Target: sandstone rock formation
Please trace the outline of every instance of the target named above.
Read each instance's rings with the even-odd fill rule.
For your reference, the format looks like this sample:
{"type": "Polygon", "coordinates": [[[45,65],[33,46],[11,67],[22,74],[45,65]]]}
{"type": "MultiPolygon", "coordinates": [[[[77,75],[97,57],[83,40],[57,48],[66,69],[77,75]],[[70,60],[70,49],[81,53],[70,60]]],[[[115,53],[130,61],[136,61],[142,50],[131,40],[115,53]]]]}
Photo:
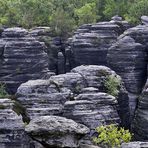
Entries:
{"type": "Polygon", "coordinates": [[[70,96],[70,92],[66,90],[62,92],[59,89],[56,85],[50,83],[50,80],[31,80],[33,81],[29,81],[23,84],[18,88],[17,95],[19,96],[18,101],[26,108],[26,112],[29,118],[32,119],[36,117],[48,115],[61,115],[64,103],[66,102],[68,97],[70,96]]]}
{"type": "Polygon", "coordinates": [[[43,116],[35,118],[26,126],[25,130],[33,137],[33,138],[41,143],[46,147],[51,147],[55,148],[55,147],[77,148],[79,145],[79,139],[89,132],[89,130],[86,126],[77,123],[72,120],[61,117],[55,116],[43,116]]]}
{"type": "Polygon", "coordinates": [[[46,46],[45,52],[48,54],[49,66],[50,71],[51,71],[57,74],[61,74],[66,73],[66,68],[65,59],[66,61],[65,53],[66,41],[63,41],[62,38],[53,36],[52,33],[51,28],[49,27],[36,27],[32,29],[31,29],[29,33],[30,35],[34,37],[41,42],[44,42],[46,46]]]}
{"type": "Polygon", "coordinates": [[[12,28],[4,29],[1,36],[0,41],[0,82],[5,83],[7,86],[8,92],[14,94],[20,84],[32,79],[37,79],[45,77],[51,77],[49,76],[53,74],[49,72],[48,67],[48,58],[47,54],[43,51],[45,46],[34,38],[28,35],[28,33],[25,29],[19,28],[15,27],[17,28],[12,28]]]}
{"type": "Polygon", "coordinates": [[[135,135],[135,138],[138,140],[148,140],[148,127],[147,129],[148,125],[148,83],[147,83],[141,96],[139,97],[138,108],[136,111],[135,118],[133,124],[133,131],[135,135]]]}
{"type": "Polygon", "coordinates": [[[70,48],[65,49],[67,54],[66,61],[67,66],[69,64],[70,69],[71,69],[77,66],[83,65],[107,65],[107,58],[108,48],[116,41],[118,36],[124,32],[129,26],[127,22],[123,21],[122,21],[121,17],[120,20],[115,20],[113,17],[113,20],[109,22],[102,22],[94,24],[86,24],[81,26],[75,33],[70,42],[70,48]]]}
{"type": "Polygon", "coordinates": [[[132,119],[135,118],[132,127],[135,134],[135,138],[138,140],[146,140],[148,139],[147,134],[148,134],[147,129],[148,122],[147,117],[147,112],[148,114],[147,107],[148,109],[147,102],[147,83],[145,87],[145,84],[148,76],[147,75],[147,70],[148,60],[147,62],[148,54],[148,27],[145,21],[147,17],[142,17],[142,21],[143,25],[139,25],[135,27],[131,28],[127,30],[120,36],[115,44],[113,44],[108,53],[108,59],[109,67],[110,67],[118,73],[122,78],[125,83],[126,88],[129,93],[129,99],[132,118],[132,119]],[[135,111],[136,109],[136,113],[135,115],[135,111]]]}
{"type": "Polygon", "coordinates": [[[14,105],[14,101],[12,101],[8,99],[2,99],[1,97],[0,102],[0,148],[30,148],[31,145],[29,136],[25,134],[25,127],[23,122],[22,119],[21,115],[16,115],[18,114],[13,111],[14,105]]]}
{"type": "Polygon", "coordinates": [[[141,93],[143,86],[145,82],[146,73],[145,70],[147,65],[146,58],[146,52],[144,48],[140,43],[136,43],[133,38],[129,37],[130,36],[126,36],[124,37],[119,39],[109,50],[108,54],[108,58],[109,66],[119,74],[122,78],[129,93],[130,99],[130,107],[132,116],[133,116],[137,103],[137,98],[140,93],[141,93]]]}
{"type": "Polygon", "coordinates": [[[110,123],[118,124],[122,123],[124,125],[129,123],[128,119],[129,117],[128,112],[129,114],[128,105],[128,97],[125,90],[124,90],[122,82],[120,81],[121,85],[117,89],[119,95],[116,97],[107,94],[107,90],[105,86],[106,79],[110,76],[116,77],[117,79],[121,80],[119,76],[115,72],[108,68],[104,66],[95,66],[91,65],[89,66],[80,66],[74,69],[69,73],[53,76],[49,78],[51,79],[45,80],[37,80],[29,81],[23,84],[19,87],[17,92],[18,98],[19,103],[26,109],[26,112],[31,121],[33,121],[44,116],[54,115],[55,116],[63,116],[67,118],[72,119],[77,122],[85,125],[89,127],[91,131],[88,135],[85,136],[81,142],[86,143],[91,143],[91,139],[95,132],[96,127],[101,125],[112,124],[110,123]]]}

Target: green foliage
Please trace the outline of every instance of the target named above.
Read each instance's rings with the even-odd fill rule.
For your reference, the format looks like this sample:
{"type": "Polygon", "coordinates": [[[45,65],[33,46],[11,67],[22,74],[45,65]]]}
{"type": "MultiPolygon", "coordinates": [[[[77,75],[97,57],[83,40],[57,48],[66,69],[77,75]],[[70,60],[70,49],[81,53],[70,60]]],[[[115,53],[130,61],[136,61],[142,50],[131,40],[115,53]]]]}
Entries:
{"type": "Polygon", "coordinates": [[[75,14],[77,18],[78,16],[78,21],[79,19],[78,24],[82,25],[81,24],[89,23],[93,23],[96,22],[97,18],[96,7],[96,3],[88,3],[86,4],[82,7],[78,9],[75,10],[75,14]]]}
{"type": "Polygon", "coordinates": [[[96,132],[98,133],[98,137],[93,138],[94,143],[103,147],[108,148],[120,147],[122,143],[126,143],[130,142],[132,138],[132,134],[128,131],[130,130],[126,130],[123,128],[118,128],[116,125],[112,124],[111,125],[103,126],[96,128],[96,132]]]}
{"type": "Polygon", "coordinates": [[[5,85],[1,83],[0,84],[0,98],[10,97],[9,96],[7,92],[6,93],[5,85]]]}
{"type": "Polygon", "coordinates": [[[116,97],[117,96],[119,92],[119,88],[121,84],[121,80],[117,77],[113,75],[111,75],[107,77],[104,85],[105,85],[106,90],[107,88],[107,93],[111,95],[116,97]]]}
{"type": "Polygon", "coordinates": [[[67,37],[67,36],[71,35],[71,34],[75,27],[74,19],[72,18],[70,18],[69,14],[65,12],[62,8],[60,8],[56,10],[51,17],[51,21],[50,19],[51,23],[50,24],[53,31],[53,34],[63,37],[67,37]]]}
{"type": "Polygon", "coordinates": [[[140,17],[143,15],[147,15],[148,17],[148,1],[146,0],[135,0],[135,4],[134,2],[132,6],[131,4],[131,7],[130,7],[128,12],[125,16],[128,21],[134,24],[136,24],[140,23],[140,17]]]}
{"type": "Polygon", "coordinates": [[[16,26],[21,26],[26,28],[30,28],[38,26],[51,26],[53,31],[56,35],[63,36],[68,36],[72,33],[75,28],[84,23],[92,23],[102,20],[100,21],[110,20],[112,16],[117,15],[117,14],[125,18],[133,23],[139,23],[139,19],[141,15],[148,15],[148,0],[0,0],[0,25],[11,27],[16,26]]]}

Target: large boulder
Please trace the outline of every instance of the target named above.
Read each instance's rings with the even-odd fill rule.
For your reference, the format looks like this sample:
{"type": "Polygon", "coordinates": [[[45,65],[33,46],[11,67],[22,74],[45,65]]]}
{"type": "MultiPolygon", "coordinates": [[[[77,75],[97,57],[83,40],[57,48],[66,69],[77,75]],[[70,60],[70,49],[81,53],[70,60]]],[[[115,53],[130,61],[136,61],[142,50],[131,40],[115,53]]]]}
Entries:
{"type": "Polygon", "coordinates": [[[90,131],[89,130],[86,126],[77,123],[72,120],[61,117],[55,116],[43,116],[35,118],[26,126],[25,130],[30,134],[30,136],[34,139],[38,141],[47,147],[52,147],[65,148],[63,147],[70,148],[77,148],[79,145],[79,139],[80,139],[86,134],[90,131]]]}
{"type": "Polygon", "coordinates": [[[6,29],[2,32],[2,36],[0,39],[0,83],[6,83],[8,92],[14,94],[20,84],[32,79],[36,79],[48,77],[49,78],[54,73],[49,72],[48,67],[48,57],[46,53],[44,51],[45,45],[29,35],[28,36],[28,31],[22,28],[16,28],[18,27],[14,28],[10,28],[6,29]]]}

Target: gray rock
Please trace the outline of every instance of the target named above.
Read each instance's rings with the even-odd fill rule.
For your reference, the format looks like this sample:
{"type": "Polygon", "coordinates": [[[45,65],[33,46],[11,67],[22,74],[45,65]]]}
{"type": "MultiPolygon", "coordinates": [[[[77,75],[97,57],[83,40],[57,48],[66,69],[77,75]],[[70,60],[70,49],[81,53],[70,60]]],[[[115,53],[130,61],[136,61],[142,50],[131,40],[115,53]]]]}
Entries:
{"type": "Polygon", "coordinates": [[[91,138],[94,136],[96,127],[103,125],[114,124],[119,124],[120,122],[119,116],[117,112],[117,103],[118,105],[116,98],[112,96],[105,93],[83,93],[85,94],[80,94],[74,99],[77,101],[67,101],[65,104],[63,112],[63,115],[68,118],[72,119],[79,123],[83,124],[89,127],[91,131],[87,136],[85,136],[82,142],[83,143],[91,143],[91,138]]]}
{"type": "Polygon", "coordinates": [[[110,67],[120,75],[125,83],[127,91],[129,92],[130,105],[132,118],[133,118],[135,109],[137,105],[139,95],[140,95],[144,86],[146,82],[147,76],[147,63],[148,43],[147,45],[148,39],[148,26],[146,25],[139,25],[137,26],[129,29],[124,32],[118,39],[117,43],[112,46],[109,51],[108,55],[109,67],[110,67]]]}
{"type": "Polygon", "coordinates": [[[138,109],[136,111],[135,118],[133,124],[133,129],[132,127],[134,134],[135,138],[138,140],[148,140],[148,127],[147,129],[148,121],[148,98],[147,100],[148,96],[148,84],[146,84],[145,88],[142,94],[139,99],[138,105],[138,109]]]}
{"type": "Polygon", "coordinates": [[[83,137],[83,136],[89,132],[89,130],[86,126],[77,123],[72,120],[61,117],[55,116],[44,116],[33,119],[25,129],[27,133],[29,133],[33,138],[49,147],[66,147],[73,148],[78,147],[79,138],[83,137]]]}
{"type": "Polygon", "coordinates": [[[49,77],[54,74],[48,70],[48,57],[44,50],[45,45],[34,38],[28,35],[28,33],[25,29],[19,28],[7,28],[9,29],[5,29],[2,33],[3,38],[0,39],[0,52],[1,56],[0,67],[0,82],[2,82],[6,84],[9,93],[10,93],[14,94],[20,84],[32,79],[44,78],[49,77]]]}
{"type": "Polygon", "coordinates": [[[42,116],[47,116],[52,115],[63,116],[72,119],[77,122],[82,123],[88,126],[92,130],[89,134],[85,136],[82,141],[86,143],[90,143],[90,137],[92,137],[95,132],[94,131],[97,126],[109,124],[114,123],[119,125],[121,116],[122,125],[128,124],[129,115],[128,104],[128,98],[124,89],[121,79],[115,72],[108,68],[104,66],[99,66],[91,65],[89,66],[80,66],[74,69],[69,73],[58,75],[50,77],[50,79],[46,80],[39,80],[29,81],[23,84],[19,87],[17,92],[18,100],[23,106],[25,108],[29,118],[32,120],[39,118],[42,116]],[[118,89],[117,87],[118,96],[114,97],[108,94],[107,93],[107,89],[105,85],[108,76],[113,76],[119,80],[121,84],[118,89]]]}
{"type": "Polygon", "coordinates": [[[148,16],[142,16],[141,18],[142,24],[147,25],[148,25],[148,16]]]}
{"type": "Polygon", "coordinates": [[[80,75],[82,74],[76,73],[70,72],[72,73],[68,73],[59,75],[53,76],[50,78],[50,82],[54,84],[60,88],[58,89],[63,88],[67,88],[71,90],[74,94],[76,94],[80,93],[82,89],[86,87],[87,83],[86,85],[84,78],[83,80],[83,76],[80,75]]]}
{"type": "Polygon", "coordinates": [[[79,148],[102,148],[97,146],[92,145],[82,144],[81,143],[79,148]]]}
{"type": "Polygon", "coordinates": [[[30,119],[32,119],[39,116],[58,115],[60,115],[62,112],[63,106],[70,96],[71,92],[70,90],[63,90],[63,92],[59,90],[59,88],[55,85],[50,83],[50,80],[31,80],[33,81],[29,81],[21,85],[18,89],[17,93],[18,99],[17,99],[23,106],[26,110],[27,114],[30,119]]]}
{"type": "Polygon", "coordinates": [[[14,107],[14,101],[12,101],[8,99],[0,99],[0,133],[0,148],[31,148],[31,140],[25,132],[24,128],[25,126],[22,120],[22,119],[21,115],[18,115],[13,111],[14,107]]]}
{"type": "Polygon", "coordinates": [[[66,56],[66,60],[71,62],[69,64],[70,68],[68,69],[71,69],[77,66],[84,65],[107,65],[107,58],[108,48],[115,42],[116,42],[118,36],[121,34],[128,28],[126,23],[121,21],[115,22],[116,21],[111,22],[102,22],[94,24],[87,24],[80,26],[78,30],[75,33],[71,40],[70,45],[71,54],[66,56]]]}
{"type": "Polygon", "coordinates": [[[122,21],[122,17],[121,17],[117,15],[116,15],[112,17],[112,20],[115,21],[122,21]]]}
{"type": "Polygon", "coordinates": [[[113,71],[109,68],[104,66],[88,65],[90,66],[80,66],[73,69],[72,68],[72,72],[79,73],[83,78],[88,87],[93,87],[99,89],[99,92],[108,92],[106,87],[105,85],[106,79],[110,76],[114,77],[121,83],[118,89],[118,94],[117,98],[119,105],[119,109],[118,109],[120,116],[120,117],[122,121],[122,125],[126,127],[129,127],[129,102],[127,92],[125,88],[124,89],[124,84],[122,82],[121,78],[113,71]]]}
{"type": "Polygon", "coordinates": [[[55,42],[54,44],[54,38],[52,36],[52,32],[50,27],[36,27],[32,29],[31,29],[29,33],[31,36],[35,37],[38,41],[43,42],[45,43],[46,47],[44,50],[48,55],[48,59],[49,63],[48,66],[50,70],[51,71],[56,73],[56,74],[60,73],[58,71],[58,52],[60,52],[60,48],[59,50],[60,46],[58,44],[57,46],[55,42]]]}
{"type": "Polygon", "coordinates": [[[106,77],[110,75],[116,75],[114,71],[113,72],[110,68],[103,66],[92,65],[88,65],[86,66],[82,65],[82,66],[77,67],[71,70],[71,71],[75,73],[79,73],[83,78],[88,87],[92,87],[97,88],[101,91],[105,88],[102,88],[104,84],[102,83],[104,82],[106,77]]]}
{"type": "Polygon", "coordinates": [[[128,143],[125,143],[121,145],[121,148],[148,148],[148,142],[132,142],[128,143]]]}

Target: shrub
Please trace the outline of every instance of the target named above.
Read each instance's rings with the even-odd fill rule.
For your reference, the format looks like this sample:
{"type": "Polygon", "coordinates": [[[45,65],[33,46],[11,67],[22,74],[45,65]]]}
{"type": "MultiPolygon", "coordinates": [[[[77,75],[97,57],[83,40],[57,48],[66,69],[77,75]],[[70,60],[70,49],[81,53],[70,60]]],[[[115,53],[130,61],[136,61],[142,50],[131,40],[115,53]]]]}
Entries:
{"type": "Polygon", "coordinates": [[[9,96],[7,92],[6,93],[5,85],[2,83],[0,83],[0,98],[8,97],[9,96]]]}
{"type": "Polygon", "coordinates": [[[128,131],[130,130],[125,130],[124,128],[120,128],[117,126],[113,124],[110,125],[98,127],[96,129],[97,134],[98,132],[98,137],[93,138],[93,140],[95,143],[96,144],[101,146],[105,148],[109,148],[120,147],[122,143],[129,143],[127,142],[131,141],[132,137],[132,134],[128,131]]]}
{"type": "Polygon", "coordinates": [[[121,84],[121,81],[118,77],[111,75],[107,77],[105,83],[105,88],[107,89],[107,93],[111,95],[116,97],[118,95],[119,91],[120,90],[118,90],[121,84]]]}

